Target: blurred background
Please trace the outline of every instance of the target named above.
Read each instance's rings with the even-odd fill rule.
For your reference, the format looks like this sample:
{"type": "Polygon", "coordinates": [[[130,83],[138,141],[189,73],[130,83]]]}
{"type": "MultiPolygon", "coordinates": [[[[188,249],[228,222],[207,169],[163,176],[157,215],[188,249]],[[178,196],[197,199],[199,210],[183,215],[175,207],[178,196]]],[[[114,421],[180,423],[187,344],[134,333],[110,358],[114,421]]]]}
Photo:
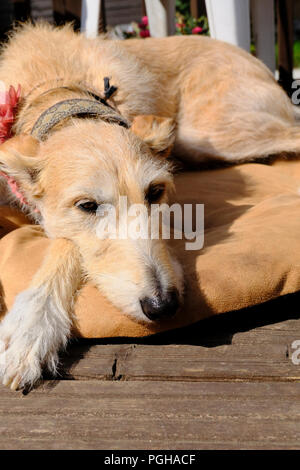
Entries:
{"type": "MultiPolygon", "coordinates": [[[[23,21],[30,19],[34,22],[42,18],[54,24],[59,25],[72,21],[75,30],[85,30],[83,23],[88,24],[87,13],[87,5],[98,6],[96,27],[98,33],[106,33],[110,37],[125,39],[138,38],[142,40],[150,36],[160,36],[170,34],[179,34],[210,35],[225,40],[230,28],[234,27],[227,17],[229,13],[224,6],[230,4],[240,6],[245,2],[252,11],[249,17],[250,43],[249,47],[252,54],[257,55],[266,63],[274,73],[279,82],[290,96],[293,92],[292,83],[295,78],[300,78],[300,0],[157,0],[95,0],[91,3],[85,0],[0,0],[0,41],[6,41],[7,33],[11,28],[14,22],[23,21]],[[159,28],[163,10],[158,11],[161,3],[166,10],[166,17],[162,21],[168,21],[166,28],[159,28]],[[270,37],[272,43],[264,61],[264,51],[260,56],[259,49],[265,47],[270,37]],[[221,9],[219,17],[224,17],[223,23],[219,18],[217,24],[218,10],[218,5],[221,9]],[[269,31],[268,37],[264,38],[264,32],[269,31]]],[[[245,29],[241,11],[237,11],[235,21],[240,24],[240,30],[245,29]]]]}

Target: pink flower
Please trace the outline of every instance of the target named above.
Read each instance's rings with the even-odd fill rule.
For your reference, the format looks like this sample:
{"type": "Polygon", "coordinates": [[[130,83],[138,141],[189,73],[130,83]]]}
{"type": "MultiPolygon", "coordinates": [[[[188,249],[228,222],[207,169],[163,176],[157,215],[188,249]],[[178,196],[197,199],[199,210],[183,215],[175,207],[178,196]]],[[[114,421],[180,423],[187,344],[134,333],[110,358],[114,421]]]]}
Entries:
{"type": "Polygon", "coordinates": [[[183,23],[176,23],[176,27],[180,29],[181,29],[186,25],[183,23]]]}
{"type": "Polygon", "coordinates": [[[148,24],[148,18],[149,17],[146,16],[142,17],[141,21],[138,25],[140,29],[145,30],[147,28],[148,24]]]}
{"type": "Polygon", "coordinates": [[[143,18],[142,16],[141,23],[142,24],[146,27],[147,25],[148,27],[148,18],[149,17],[145,16],[143,18]]]}
{"type": "Polygon", "coordinates": [[[13,124],[17,110],[17,107],[21,92],[21,88],[19,84],[17,92],[13,86],[10,87],[8,92],[0,92],[0,143],[2,143],[8,139],[11,135],[11,128],[13,124]]]}
{"type": "Polygon", "coordinates": [[[145,38],[150,37],[150,33],[149,30],[141,30],[140,33],[139,32],[141,38],[145,38]]]}
{"type": "Polygon", "coordinates": [[[202,33],[203,30],[204,29],[199,26],[197,26],[192,29],[192,34],[197,34],[202,33]]]}

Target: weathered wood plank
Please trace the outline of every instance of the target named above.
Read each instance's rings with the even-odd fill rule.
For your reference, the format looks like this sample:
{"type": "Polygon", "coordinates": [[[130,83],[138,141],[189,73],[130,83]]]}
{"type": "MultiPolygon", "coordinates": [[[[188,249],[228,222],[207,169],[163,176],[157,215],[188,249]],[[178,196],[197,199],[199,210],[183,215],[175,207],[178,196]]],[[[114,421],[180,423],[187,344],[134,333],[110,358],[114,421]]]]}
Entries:
{"type": "Polygon", "coordinates": [[[121,0],[111,0],[108,2],[106,1],[105,5],[107,24],[112,25],[131,23],[133,21],[140,21],[143,13],[142,2],[139,0],[131,0],[125,2],[121,0]]]}
{"type": "Polygon", "coordinates": [[[261,344],[256,346],[246,345],[228,345],[216,347],[212,349],[194,346],[174,345],[163,346],[135,345],[128,347],[127,356],[111,354],[111,363],[108,367],[109,374],[103,374],[101,355],[105,354],[109,358],[110,346],[92,346],[91,350],[77,364],[69,366],[68,374],[75,379],[93,378],[119,380],[217,380],[260,380],[291,381],[300,380],[300,366],[292,363],[285,344],[279,345],[270,345],[261,344]]]}
{"type": "Polygon", "coordinates": [[[208,383],[132,382],[82,381],[61,381],[54,387],[39,389],[24,397],[18,393],[0,388],[0,449],[115,449],[189,449],[218,448],[257,449],[270,448],[283,449],[300,448],[300,384],[278,383],[208,383]]]}
{"type": "Polygon", "coordinates": [[[300,380],[300,366],[292,362],[294,350],[291,344],[296,340],[300,340],[300,321],[289,320],[277,328],[261,327],[253,330],[231,334],[212,335],[204,338],[200,335],[198,345],[193,337],[192,344],[165,344],[159,343],[157,337],[152,337],[153,345],[148,338],[145,344],[104,344],[104,340],[98,344],[87,342],[81,342],[69,349],[69,354],[64,361],[66,374],[75,379],[103,378],[114,380],[189,380],[197,381],[208,380],[256,380],[291,381],[300,380]]]}
{"type": "Polygon", "coordinates": [[[138,345],[133,351],[129,361],[121,361],[117,366],[117,374],[126,380],[162,380],[202,380],[274,380],[278,381],[285,380],[300,380],[300,367],[293,364],[291,360],[287,355],[287,350],[285,344],[279,345],[273,345],[269,344],[267,348],[265,344],[247,345],[234,345],[217,346],[213,350],[197,347],[189,347],[181,345],[155,347],[138,345]]]}
{"type": "Polygon", "coordinates": [[[59,370],[60,375],[69,379],[75,378],[78,379],[91,379],[95,378],[103,380],[114,380],[116,371],[117,358],[126,358],[126,356],[131,347],[125,344],[115,344],[102,347],[98,346],[90,346],[76,343],[71,347],[69,348],[66,354],[62,357],[60,371],[59,370]]]}

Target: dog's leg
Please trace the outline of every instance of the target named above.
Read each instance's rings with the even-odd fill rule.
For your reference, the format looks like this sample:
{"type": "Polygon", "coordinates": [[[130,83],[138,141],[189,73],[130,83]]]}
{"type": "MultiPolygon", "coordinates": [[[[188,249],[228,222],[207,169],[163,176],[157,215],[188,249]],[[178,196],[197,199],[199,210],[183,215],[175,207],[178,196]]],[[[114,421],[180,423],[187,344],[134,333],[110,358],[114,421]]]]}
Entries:
{"type": "Polygon", "coordinates": [[[243,162],[274,155],[278,155],[284,152],[300,155],[300,126],[273,116],[265,112],[258,113],[247,113],[233,114],[229,120],[223,125],[216,124],[208,129],[205,136],[202,129],[198,129],[193,122],[189,127],[188,123],[183,124],[179,130],[175,147],[175,154],[180,157],[182,156],[195,163],[211,159],[218,159],[233,162],[243,162]]]}
{"type": "Polygon", "coordinates": [[[72,316],[71,312],[74,295],[80,284],[81,270],[80,255],[75,245],[70,241],[63,239],[58,239],[53,241],[42,265],[34,277],[28,289],[18,295],[12,308],[0,324],[0,377],[3,383],[14,389],[26,387],[31,387],[40,378],[43,366],[47,367],[52,373],[56,372],[58,361],[58,353],[61,348],[65,347],[69,336],[72,324],[72,316]]]}

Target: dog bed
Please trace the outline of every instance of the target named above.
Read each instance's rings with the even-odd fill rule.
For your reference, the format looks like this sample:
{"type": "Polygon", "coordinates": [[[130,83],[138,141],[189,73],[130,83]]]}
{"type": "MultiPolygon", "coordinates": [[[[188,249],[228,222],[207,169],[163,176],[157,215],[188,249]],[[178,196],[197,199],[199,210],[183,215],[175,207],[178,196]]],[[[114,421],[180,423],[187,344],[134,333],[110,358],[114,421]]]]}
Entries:
{"type": "MultiPolygon", "coordinates": [[[[252,163],[223,169],[183,173],[176,176],[177,200],[181,203],[203,203],[205,208],[205,245],[200,251],[186,251],[184,247],[186,240],[171,241],[176,253],[184,268],[186,287],[185,305],[175,318],[157,323],[138,323],[115,308],[91,285],[84,286],[75,305],[77,321],[75,332],[76,336],[86,337],[143,336],[188,325],[210,316],[265,302],[276,297],[295,292],[300,289],[300,161],[279,161],[272,165],[252,163]]],[[[40,228],[30,224],[21,213],[3,206],[0,211],[0,273],[3,314],[10,308],[16,295],[28,286],[33,275],[40,265],[50,240],[46,238],[40,228]]]]}

